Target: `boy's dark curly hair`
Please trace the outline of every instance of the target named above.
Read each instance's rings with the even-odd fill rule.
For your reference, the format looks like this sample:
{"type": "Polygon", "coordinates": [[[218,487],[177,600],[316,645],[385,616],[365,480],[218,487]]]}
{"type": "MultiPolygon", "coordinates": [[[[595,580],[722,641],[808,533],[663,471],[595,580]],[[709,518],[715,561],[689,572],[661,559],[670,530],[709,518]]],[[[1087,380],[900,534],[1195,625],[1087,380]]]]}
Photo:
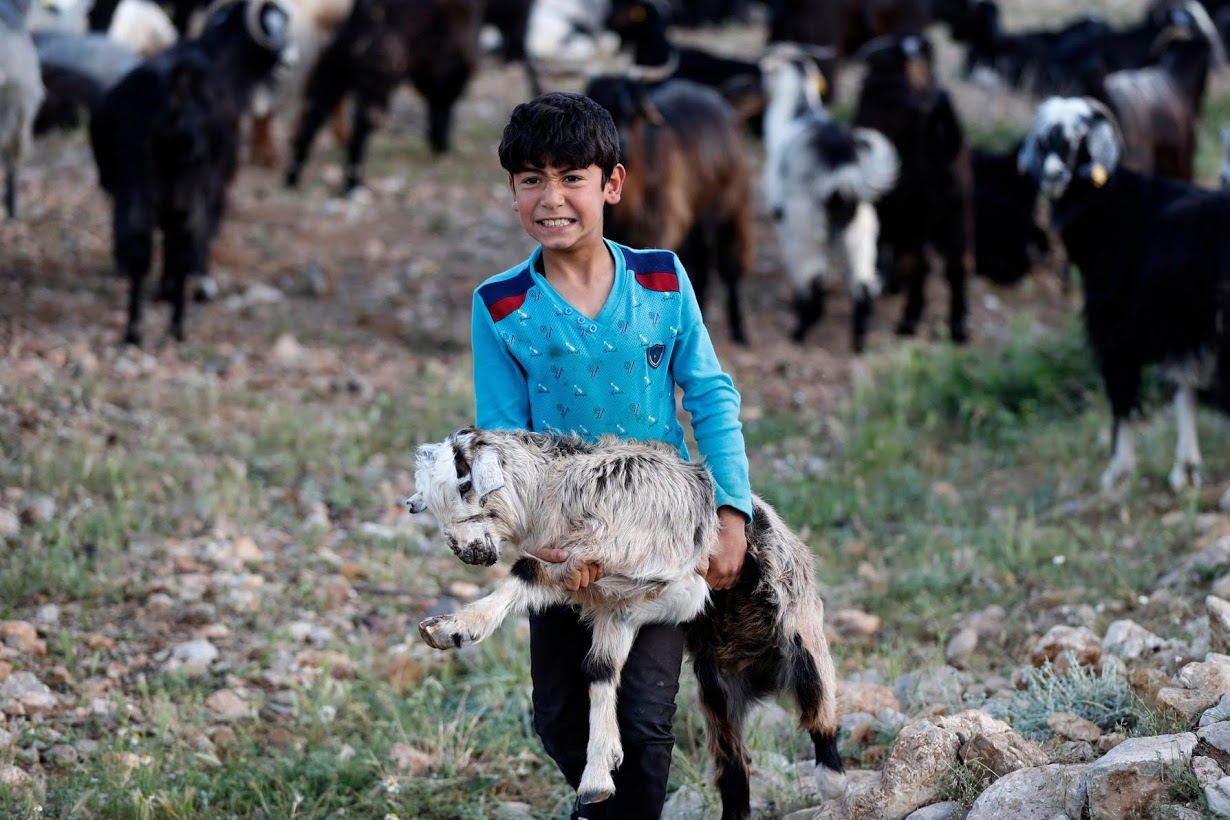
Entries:
{"type": "Polygon", "coordinates": [[[501,165],[510,175],[532,168],[544,168],[549,165],[564,168],[585,168],[594,163],[602,170],[604,185],[619,161],[620,149],[619,134],[610,113],[600,105],[584,95],[564,92],[551,92],[515,106],[504,130],[498,153],[501,165]]]}

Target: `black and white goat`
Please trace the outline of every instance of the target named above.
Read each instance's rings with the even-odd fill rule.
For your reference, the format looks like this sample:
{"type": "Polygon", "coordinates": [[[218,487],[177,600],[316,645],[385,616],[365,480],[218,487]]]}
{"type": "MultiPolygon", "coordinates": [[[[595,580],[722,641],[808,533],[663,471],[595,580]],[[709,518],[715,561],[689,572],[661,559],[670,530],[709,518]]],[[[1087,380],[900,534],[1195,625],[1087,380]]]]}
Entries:
{"type": "Polygon", "coordinates": [[[352,125],[343,184],[347,192],[362,185],[362,169],[367,143],[377,119],[387,108],[392,94],[405,80],[411,83],[427,101],[427,137],[433,153],[441,154],[450,148],[453,109],[477,66],[482,10],[478,0],[356,0],[347,20],[320,57],[307,84],[304,112],[293,142],[292,157],[285,174],[287,186],[296,186],[316,134],[348,92],[353,94],[352,125]]]}
{"type": "Polygon", "coordinates": [[[863,349],[868,322],[881,287],[877,266],[879,222],[873,203],[895,186],[899,165],[896,151],[882,134],[867,128],[850,129],[834,121],[821,102],[819,69],[809,57],[784,58],[768,62],[769,103],[765,118],[765,155],[763,188],[767,204],[775,220],[780,251],[794,291],[796,324],[791,337],[798,343],[823,314],[825,296],[834,275],[844,273],[853,305],[853,347],[856,352],[863,349]]]}
{"type": "Polygon", "coordinates": [[[290,11],[280,0],[224,0],[210,13],[199,39],[183,40],[128,72],[103,98],[90,122],[90,136],[101,185],[113,199],[113,250],[117,270],[131,280],[125,341],[139,346],[144,282],[152,262],[153,233],[161,228],[163,269],[158,296],[172,302],[170,334],[179,341],[184,338],[185,289],[189,276],[208,276],[209,251],[223,218],[226,192],[237,168],[240,119],[248,108],[253,89],[284,59],[294,59],[289,50],[290,11]]]}
{"type": "Polygon", "coordinates": [[[823,604],[815,586],[813,554],[762,499],[753,496],[753,519],[746,527],[747,557],[735,587],[711,593],[697,570],[716,545],[718,523],[712,478],[702,464],[683,461],[673,446],[604,437],[595,443],[520,431],[483,431],[469,428],[456,431],[443,442],[417,448],[414,495],[406,503],[413,514],[429,509],[438,520],[453,552],[467,564],[492,565],[506,545],[520,554],[509,576],[489,595],[450,615],[431,617],[419,624],[422,638],[434,648],[448,649],[485,640],[505,618],[563,603],[575,605],[594,633],[587,662],[591,677],[587,761],[577,793],[582,803],[600,802],[615,793],[611,773],[623,756],[615,714],[621,669],[641,625],[654,622],[686,624],[686,642],[697,678],[725,820],[749,817],[749,755],[741,737],[745,716],[753,703],[783,691],[793,694],[801,710],[801,724],[815,743],[817,781],[825,798],[841,795],[846,784],[836,744],[835,672],[823,630],[823,604]],[[599,561],[606,575],[585,589],[570,592],[562,586],[571,566],[599,561]],[[541,547],[570,549],[566,564],[546,564],[535,557],[541,547]]]}
{"type": "Polygon", "coordinates": [[[1036,261],[1050,250],[1051,240],[1036,218],[1038,186],[1033,178],[1019,169],[1017,160],[1020,144],[1007,151],[975,149],[971,152],[974,179],[975,245],[975,273],[1000,286],[1010,286],[1019,283],[1032,269],[1036,261]]]}
{"type": "Polygon", "coordinates": [[[31,143],[34,121],[45,94],[41,79],[38,56],[25,22],[31,0],[0,0],[0,165],[5,173],[4,202],[8,217],[12,219],[18,217],[17,202],[18,165],[31,143]]]}
{"type": "Polygon", "coordinates": [[[973,163],[960,119],[949,95],[935,80],[932,46],[924,37],[911,36],[873,40],[862,51],[867,68],[852,124],[884,133],[897,151],[901,166],[896,186],[876,204],[881,223],[880,246],[888,251],[889,285],[903,285],[907,299],[896,329],[899,335],[914,335],[924,310],[925,281],[930,267],[927,249],[934,249],[942,258],[949,291],[948,321],[951,339],[959,343],[967,341],[967,275],[973,263],[973,163]]]}
{"type": "Polygon", "coordinates": [[[1112,410],[1113,456],[1100,481],[1106,491],[1135,470],[1135,455],[1128,415],[1137,408],[1143,367],[1157,363],[1178,385],[1175,399],[1179,438],[1169,484],[1176,490],[1198,482],[1201,462],[1195,420],[1196,396],[1211,400],[1224,411],[1230,410],[1230,295],[1230,244],[1225,227],[1230,224],[1230,192],[1210,191],[1176,180],[1144,175],[1122,166],[1123,141],[1111,112],[1093,98],[1050,98],[1040,106],[1018,158],[1022,169],[1032,175],[1051,202],[1051,217],[1082,277],[1085,328],[1099,363],[1112,410]]]}

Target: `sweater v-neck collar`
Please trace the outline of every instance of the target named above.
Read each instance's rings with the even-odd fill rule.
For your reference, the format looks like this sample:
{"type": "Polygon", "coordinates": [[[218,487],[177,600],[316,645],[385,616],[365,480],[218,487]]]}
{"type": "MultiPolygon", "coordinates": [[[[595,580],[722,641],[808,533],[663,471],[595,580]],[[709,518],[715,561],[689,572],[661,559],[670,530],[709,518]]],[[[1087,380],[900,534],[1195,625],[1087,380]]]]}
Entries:
{"type": "Polygon", "coordinates": [[[557,291],[547,278],[542,258],[542,246],[536,248],[528,261],[532,277],[537,285],[557,303],[578,316],[583,316],[595,323],[608,325],[622,300],[619,294],[623,291],[627,275],[626,260],[610,240],[604,239],[604,243],[613,260],[615,268],[612,286],[601,309],[596,316],[590,317],[575,307],[557,291]]]}

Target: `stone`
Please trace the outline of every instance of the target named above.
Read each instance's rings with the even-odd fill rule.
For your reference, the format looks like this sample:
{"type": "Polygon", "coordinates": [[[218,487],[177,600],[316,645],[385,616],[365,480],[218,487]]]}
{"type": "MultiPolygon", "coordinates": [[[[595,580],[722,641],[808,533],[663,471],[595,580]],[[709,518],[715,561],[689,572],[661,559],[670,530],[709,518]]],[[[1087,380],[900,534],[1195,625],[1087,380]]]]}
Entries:
{"type": "Polygon", "coordinates": [[[21,522],[18,514],[11,510],[6,508],[0,508],[0,539],[8,539],[15,538],[20,534],[21,528],[21,522]]]}
{"type": "Polygon", "coordinates": [[[72,745],[61,744],[53,746],[43,755],[43,759],[48,763],[53,766],[61,768],[67,768],[75,765],[79,759],[79,751],[72,745]]]}
{"type": "Polygon", "coordinates": [[[1050,762],[1045,752],[1036,744],[1008,728],[1005,723],[1004,731],[986,734],[976,734],[961,748],[960,757],[965,762],[976,762],[992,772],[998,777],[1019,769],[1043,766],[1050,762]]]}
{"type": "Polygon", "coordinates": [[[1080,666],[1097,667],[1101,662],[1103,653],[1100,638],[1087,627],[1075,627],[1057,624],[1029,645],[1027,657],[1030,664],[1038,668],[1049,662],[1057,674],[1063,674],[1073,661],[1080,666]]]}
{"type": "Polygon", "coordinates": [[[1204,712],[1200,717],[1199,726],[1204,727],[1218,722],[1230,720],[1230,693],[1222,696],[1218,703],[1204,712]]]}
{"type": "Polygon", "coordinates": [[[1050,764],[1045,766],[1023,769],[1011,773],[995,781],[976,799],[965,820],[1052,820],[1061,814],[1080,819],[1086,801],[1083,774],[1089,767],[1085,765],[1066,765],[1050,764]]]}
{"type": "Polygon", "coordinates": [[[496,820],[532,820],[536,816],[534,812],[533,807],[526,803],[515,801],[502,801],[496,806],[492,816],[496,820]]]}
{"type": "Polygon", "coordinates": [[[1188,766],[1197,743],[1197,736],[1191,732],[1172,735],[1132,738],[1121,743],[1096,762],[1091,764],[1085,775],[1089,813],[1092,820],[1116,820],[1147,811],[1165,797],[1167,792],[1167,768],[1175,766],[1188,766]]]}
{"type": "Polygon", "coordinates": [[[1045,633],[1055,626],[1060,625],[1071,627],[1084,627],[1091,630],[1097,624],[1099,617],[1095,609],[1087,604],[1064,604],[1047,610],[1041,613],[1033,627],[1040,632],[1045,633]]]}
{"type": "Polygon", "coordinates": [[[843,715],[858,712],[864,712],[874,715],[885,709],[897,711],[901,708],[897,698],[892,688],[868,682],[854,681],[838,681],[837,686],[837,712],[843,715]]]}
{"type": "Polygon", "coordinates": [[[0,764],[0,786],[12,788],[18,788],[30,785],[33,779],[23,770],[14,765],[8,764],[0,764]]]}
{"type": "Polygon", "coordinates": [[[903,728],[892,745],[879,779],[874,786],[861,791],[851,788],[844,802],[852,820],[879,818],[883,820],[901,820],[917,809],[938,801],[944,777],[956,763],[962,740],[957,732],[940,724],[941,717],[917,720],[903,728]]]}
{"type": "Polygon", "coordinates": [[[839,639],[847,640],[871,637],[879,631],[881,626],[881,617],[856,609],[842,609],[825,615],[826,626],[831,628],[837,635],[839,639]]]}
{"type": "Polygon", "coordinates": [[[1161,688],[1156,695],[1157,705],[1193,722],[1203,712],[1217,704],[1224,694],[1230,693],[1230,665],[1212,662],[1195,662],[1185,665],[1174,679],[1177,686],[1161,688]]]}
{"type": "Polygon", "coordinates": [[[1212,758],[1201,755],[1195,755],[1192,760],[1192,771],[1202,789],[1227,776],[1221,766],[1212,758]]]}
{"type": "Polygon", "coordinates": [[[1230,766],[1230,722],[1219,722],[1197,729],[1197,736],[1200,742],[1200,752],[1214,759],[1220,766],[1230,766]]]}
{"type": "Polygon", "coordinates": [[[898,678],[894,685],[894,693],[904,712],[912,713],[928,708],[935,704],[946,704],[959,703],[968,677],[953,667],[942,665],[915,670],[898,678]]]}
{"type": "Polygon", "coordinates": [[[957,815],[958,805],[952,801],[945,801],[920,808],[907,816],[906,820],[953,820],[957,815]]]}
{"type": "Polygon", "coordinates": [[[1210,630],[1210,649],[1214,652],[1225,654],[1230,654],[1230,602],[1213,595],[1207,595],[1205,601],[1206,611],[1208,618],[1210,630]]]}
{"type": "Polygon", "coordinates": [[[1164,646],[1164,641],[1156,635],[1133,621],[1125,619],[1113,622],[1108,628],[1101,645],[1104,651],[1124,659],[1133,660],[1154,652],[1164,646]]]}
{"type": "Polygon", "coordinates": [[[198,639],[178,644],[172,651],[167,668],[171,670],[182,668],[191,673],[199,674],[208,671],[210,665],[220,657],[220,652],[210,641],[203,639],[198,639]]]}
{"type": "Polygon", "coordinates": [[[960,669],[967,668],[977,649],[979,641],[979,633],[973,628],[967,627],[959,630],[950,638],[945,647],[945,660],[948,665],[960,669]]]}
{"type": "Polygon", "coordinates": [[[29,525],[36,525],[46,523],[52,520],[56,515],[58,506],[55,499],[45,494],[32,493],[23,498],[19,511],[19,516],[22,522],[29,525]]]}
{"type": "MultiPolygon", "coordinates": [[[[1230,777],[1223,777],[1215,783],[1204,787],[1204,794],[1210,813],[1217,818],[1230,818],[1230,777]]],[[[0,782],[4,782],[1,774],[0,776],[0,782]]]]}
{"type": "Polygon", "coordinates": [[[246,719],[252,717],[252,709],[248,702],[237,693],[230,689],[223,689],[215,692],[207,698],[206,705],[216,718],[226,721],[234,721],[246,719]]]}
{"type": "Polygon", "coordinates": [[[1066,739],[1094,743],[1102,736],[1103,732],[1095,723],[1070,712],[1055,712],[1048,716],[1047,723],[1056,736],[1066,739]]]}
{"type": "Polygon", "coordinates": [[[38,633],[34,624],[22,621],[0,621],[0,640],[7,646],[23,654],[40,657],[45,655],[47,651],[46,643],[38,637],[38,633]]]}

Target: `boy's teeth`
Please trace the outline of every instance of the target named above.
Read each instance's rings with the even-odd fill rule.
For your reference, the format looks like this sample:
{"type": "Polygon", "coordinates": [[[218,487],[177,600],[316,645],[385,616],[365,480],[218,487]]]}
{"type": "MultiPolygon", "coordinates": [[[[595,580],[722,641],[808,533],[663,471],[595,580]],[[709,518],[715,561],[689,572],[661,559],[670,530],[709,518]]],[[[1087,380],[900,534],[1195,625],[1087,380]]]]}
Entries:
{"type": "Polygon", "coordinates": [[[565,219],[548,219],[543,221],[544,226],[551,227],[561,227],[569,224],[571,220],[565,219]]]}

